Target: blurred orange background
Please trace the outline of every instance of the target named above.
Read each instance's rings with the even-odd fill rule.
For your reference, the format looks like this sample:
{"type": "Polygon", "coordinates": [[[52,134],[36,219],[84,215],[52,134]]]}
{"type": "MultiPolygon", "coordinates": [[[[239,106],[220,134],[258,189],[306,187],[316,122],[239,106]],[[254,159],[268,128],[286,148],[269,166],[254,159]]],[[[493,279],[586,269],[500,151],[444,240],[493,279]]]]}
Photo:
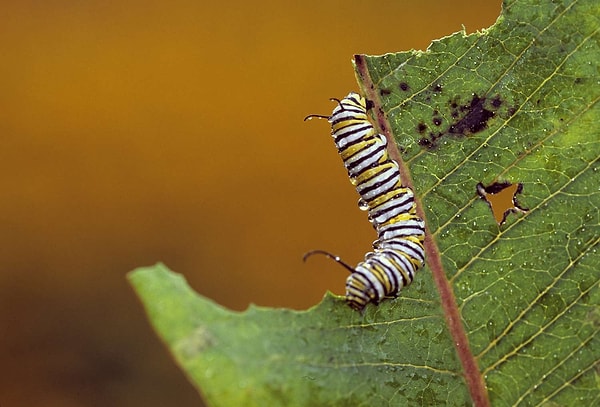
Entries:
{"type": "Polygon", "coordinates": [[[309,113],[329,114],[333,106],[328,100],[358,89],[350,60],[355,53],[374,54],[426,48],[431,41],[465,28],[470,33],[493,24],[500,11],[500,1],[377,2],[339,1],[209,3],[188,1],[161,3],[138,1],[112,2],[4,2],[0,37],[0,140],[1,218],[0,329],[0,406],[200,406],[200,399],[148,325],[142,309],[124,276],[129,270],[161,261],[184,276],[198,292],[238,311],[250,304],[305,309],[319,302],[327,289],[342,294],[346,272],[329,260],[315,257],[303,265],[301,258],[306,251],[317,248],[331,250],[353,264],[361,259],[375,237],[364,213],[357,209],[357,196],[336,153],[326,121],[301,121],[309,113]]]}

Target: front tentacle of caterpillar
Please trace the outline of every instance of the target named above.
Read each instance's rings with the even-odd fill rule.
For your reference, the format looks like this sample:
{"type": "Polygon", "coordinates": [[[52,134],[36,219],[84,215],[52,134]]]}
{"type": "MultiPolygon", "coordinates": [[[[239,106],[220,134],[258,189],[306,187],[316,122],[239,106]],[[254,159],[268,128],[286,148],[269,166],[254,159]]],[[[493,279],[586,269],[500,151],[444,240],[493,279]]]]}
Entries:
{"type": "Polygon", "coordinates": [[[307,121],[313,119],[313,118],[324,119],[329,120],[330,116],[321,115],[317,114],[309,114],[311,115],[307,115],[303,120],[303,121],[307,121]]]}
{"type": "Polygon", "coordinates": [[[303,261],[306,261],[308,257],[311,257],[312,255],[319,254],[324,255],[329,258],[333,260],[347,269],[350,273],[354,273],[356,270],[349,265],[343,261],[342,261],[340,257],[323,250],[312,250],[314,251],[307,252],[303,257],[303,261]]]}
{"type": "MultiPolygon", "coordinates": [[[[311,114],[306,116],[302,121],[306,121],[310,120],[314,118],[330,120],[331,116],[322,115],[318,114],[311,114]]],[[[337,102],[339,107],[344,111],[344,107],[342,103],[343,102],[336,98],[331,98],[328,100],[332,101],[337,102]]]]}

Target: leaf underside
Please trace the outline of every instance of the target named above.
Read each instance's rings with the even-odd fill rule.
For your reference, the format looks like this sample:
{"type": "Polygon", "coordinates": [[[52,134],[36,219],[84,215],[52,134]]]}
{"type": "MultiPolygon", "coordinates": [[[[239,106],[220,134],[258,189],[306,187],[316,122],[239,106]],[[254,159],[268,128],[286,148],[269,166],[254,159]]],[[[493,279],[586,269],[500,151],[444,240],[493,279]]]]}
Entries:
{"type": "Polygon", "coordinates": [[[555,1],[506,1],[498,22],[484,32],[467,35],[463,31],[433,42],[427,51],[356,57],[367,69],[357,69],[361,87],[382,114],[379,124],[393,135],[425,217],[441,266],[427,266],[399,298],[368,306],[363,316],[347,307],[342,298],[327,294],[321,303],[305,312],[252,307],[241,313],[229,311],[193,292],[183,278],[162,265],[136,270],[128,276],[146,308],[150,321],[187,375],[211,406],[330,406],[467,405],[473,403],[472,372],[468,372],[455,345],[456,332],[448,322],[449,308],[442,300],[433,276],[442,276],[452,289],[460,329],[467,339],[468,353],[478,368],[478,378],[485,384],[483,405],[600,405],[600,300],[598,258],[600,196],[598,159],[600,155],[599,118],[600,3],[595,0],[555,1]],[[498,226],[488,204],[477,195],[476,185],[498,182],[523,183],[519,201],[527,213],[509,213],[504,224],[498,226]]]}

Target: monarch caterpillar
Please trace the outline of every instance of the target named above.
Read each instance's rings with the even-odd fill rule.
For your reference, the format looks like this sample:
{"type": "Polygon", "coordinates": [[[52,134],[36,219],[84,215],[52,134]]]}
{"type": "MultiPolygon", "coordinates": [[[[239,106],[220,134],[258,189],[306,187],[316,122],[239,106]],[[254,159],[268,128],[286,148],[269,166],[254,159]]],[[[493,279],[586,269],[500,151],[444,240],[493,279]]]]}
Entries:
{"type": "Polygon", "coordinates": [[[402,186],[398,164],[388,156],[386,136],[376,132],[367,115],[367,100],[356,93],[351,92],[343,100],[331,99],[338,103],[330,116],[308,115],[305,120],[316,117],[327,119],[331,125],[335,144],[347,170],[351,182],[355,187],[360,196],[359,207],[368,211],[369,220],[377,232],[378,238],[373,244],[374,252],[367,253],[364,260],[355,267],[351,267],[337,256],[323,250],[314,250],[304,255],[304,260],[314,254],[322,254],[332,259],[350,271],[350,275],[346,281],[346,301],[351,308],[361,312],[370,301],[377,304],[385,297],[396,297],[402,288],[408,285],[413,281],[416,271],[424,265],[424,243],[425,233],[424,222],[416,213],[416,206],[412,189],[402,186]]]}

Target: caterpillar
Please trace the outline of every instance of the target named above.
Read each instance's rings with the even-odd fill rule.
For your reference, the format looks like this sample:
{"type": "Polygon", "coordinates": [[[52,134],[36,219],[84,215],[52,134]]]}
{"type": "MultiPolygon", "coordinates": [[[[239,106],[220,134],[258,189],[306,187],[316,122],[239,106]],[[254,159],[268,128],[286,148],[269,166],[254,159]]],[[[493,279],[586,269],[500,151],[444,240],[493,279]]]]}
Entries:
{"type": "Polygon", "coordinates": [[[347,269],[351,273],[346,282],[346,302],[353,309],[362,312],[368,303],[378,304],[385,297],[397,297],[402,288],[408,285],[413,281],[415,273],[424,265],[425,258],[424,251],[425,228],[424,221],[416,214],[416,206],[412,189],[402,186],[398,163],[389,157],[386,137],[376,132],[367,115],[367,101],[357,93],[351,92],[343,100],[333,99],[337,104],[330,116],[318,115],[309,115],[304,119],[320,118],[328,120],[331,125],[334,142],[347,170],[350,180],[360,196],[359,207],[368,212],[368,218],[376,231],[378,238],[373,244],[373,251],[366,254],[365,259],[356,266],[352,267],[333,254],[322,250],[315,250],[305,254],[304,260],[315,254],[322,254],[332,259],[347,269]]]}

